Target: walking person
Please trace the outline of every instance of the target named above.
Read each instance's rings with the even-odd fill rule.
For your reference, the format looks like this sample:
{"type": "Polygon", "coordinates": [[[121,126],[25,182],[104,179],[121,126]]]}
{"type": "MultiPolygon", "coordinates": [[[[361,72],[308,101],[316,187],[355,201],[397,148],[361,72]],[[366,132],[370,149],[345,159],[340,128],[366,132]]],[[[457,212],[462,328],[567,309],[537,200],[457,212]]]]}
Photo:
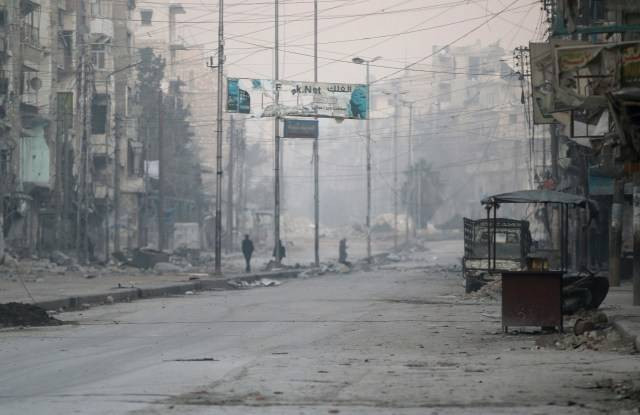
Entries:
{"type": "Polygon", "coordinates": [[[250,239],[248,234],[245,234],[245,238],[242,242],[242,252],[244,256],[246,264],[246,267],[245,272],[249,273],[250,271],[251,273],[251,268],[250,263],[252,254],[254,250],[254,246],[252,240],[250,239]]]}

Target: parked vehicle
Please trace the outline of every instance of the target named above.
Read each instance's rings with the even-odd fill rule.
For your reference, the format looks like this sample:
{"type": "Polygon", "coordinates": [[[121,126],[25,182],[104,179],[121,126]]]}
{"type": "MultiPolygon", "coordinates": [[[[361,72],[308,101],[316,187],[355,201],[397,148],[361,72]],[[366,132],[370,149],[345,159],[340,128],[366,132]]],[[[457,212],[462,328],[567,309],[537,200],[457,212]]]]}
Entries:
{"type": "Polygon", "coordinates": [[[465,289],[467,293],[477,290],[504,271],[517,271],[527,269],[527,258],[530,252],[532,244],[528,221],[500,218],[490,220],[485,219],[475,220],[464,218],[464,254],[462,267],[465,280],[465,289]],[[495,228],[496,233],[495,242],[495,268],[494,264],[494,253],[491,252],[491,260],[489,260],[488,249],[494,249],[491,239],[495,228]]]}

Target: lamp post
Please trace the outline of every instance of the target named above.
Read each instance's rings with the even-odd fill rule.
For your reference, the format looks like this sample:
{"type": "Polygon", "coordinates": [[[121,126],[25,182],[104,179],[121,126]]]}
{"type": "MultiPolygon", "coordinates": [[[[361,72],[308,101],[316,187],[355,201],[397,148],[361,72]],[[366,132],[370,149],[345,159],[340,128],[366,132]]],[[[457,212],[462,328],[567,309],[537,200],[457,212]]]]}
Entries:
{"type": "Polygon", "coordinates": [[[369,64],[381,58],[382,57],[378,56],[369,60],[358,57],[355,57],[351,60],[356,64],[366,64],[366,69],[367,99],[366,139],[366,178],[367,184],[366,207],[366,232],[367,254],[367,261],[371,261],[371,197],[371,141],[370,118],[371,105],[370,88],[370,71],[369,64]]]}

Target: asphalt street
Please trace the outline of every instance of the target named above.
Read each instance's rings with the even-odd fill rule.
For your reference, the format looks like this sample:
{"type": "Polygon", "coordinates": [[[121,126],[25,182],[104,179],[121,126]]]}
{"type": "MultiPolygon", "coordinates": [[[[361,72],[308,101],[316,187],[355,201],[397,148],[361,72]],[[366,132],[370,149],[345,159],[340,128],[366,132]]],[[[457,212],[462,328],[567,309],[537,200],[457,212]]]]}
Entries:
{"type": "Polygon", "coordinates": [[[412,262],[391,264],[376,271],[314,277],[287,281],[278,286],[243,290],[210,292],[103,306],[58,316],[75,324],[54,327],[2,330],[0,334],[0,414],[116,414],[127,413],[154,414],[324,414],[331,413],[354,414],[509,414],[636,413],[637,401],[621,400],[607,385],[640,379],[640,357],[616,351],[563,351],[535,346],[536,334],[503,334],[500,328],[499,303],[464,297],[461,276],[434,265],[454,262],[461,249],[459,242],[432,243],[430,252],[416,254],[412,262]]]}

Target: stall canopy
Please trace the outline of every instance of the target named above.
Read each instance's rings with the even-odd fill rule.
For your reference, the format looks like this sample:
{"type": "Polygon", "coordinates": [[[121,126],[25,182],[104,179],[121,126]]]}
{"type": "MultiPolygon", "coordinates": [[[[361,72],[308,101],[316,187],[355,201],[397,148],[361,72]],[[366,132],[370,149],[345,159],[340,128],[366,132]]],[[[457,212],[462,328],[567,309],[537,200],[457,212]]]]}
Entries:
{"type": "Polygon", "coordinates": [[[484,198],[481,202],[484,205],[488,205],[508,203],[554,203],[584,207],[590,202],[587,198],[578,195],[550,190],[522,190],[513,192],[495,195],[484,198]]]}

